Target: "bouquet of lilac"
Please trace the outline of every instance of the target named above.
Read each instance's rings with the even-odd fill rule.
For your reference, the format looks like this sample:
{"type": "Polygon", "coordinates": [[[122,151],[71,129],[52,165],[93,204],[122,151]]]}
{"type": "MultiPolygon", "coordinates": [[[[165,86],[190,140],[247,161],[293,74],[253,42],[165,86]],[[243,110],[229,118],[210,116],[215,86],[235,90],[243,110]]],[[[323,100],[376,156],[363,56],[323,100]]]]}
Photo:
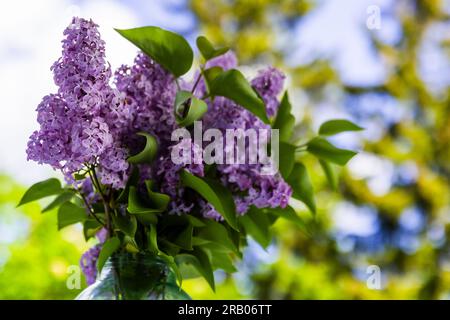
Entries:
{"type": "Polygon", "coordinates": [[[75,17],[64,33],[62,57],[51,66],[58,91],[44,97],[37,109],[40,128],[31,135],[27,151],[28,159],[49,165],[64,174],[65,186],[54,178],[33,185],[23,196],[20,205],[49,196],[57,196],[43,211],[58,209],[58,229],[81,222],[86,240],[96,236],[99,243],[83,255],[80,262],[89,285],[95,282],[97,274],[111,257],[121,254],[155,256],[166,264],[180,282],[184,277],[203,276],[214,289],[213,270],[235,271],[234,262],[239,258],[248,235],[265,247],[271,243],[270,226],[280,217],[304,227],[304,223],[289,204],[290,197],[303,201],[312,212],[316,210],[312,188],[306,167],[300,162],[302,153],[308,152],[317,157],[329,178],[333,181],[332,163],[343,165],[356,153],[334,147],[324,136],[362,128],[346,120],[328,121],[321,126],[318,136],[301,145],[293,144],[294,119],[287,93],[282,94],[285,75],[271,67],[262,70],[249,82],[238,69],[236,55],[226,48],[216,48],[204,37],[198,37],[197,44],[202,60],[191,82],[182,78],[192,67],[194,54],[188,42],[178,34],[155,27],[146,27],[116,31],[140,49],[132,67],[124,65],[113,73],[105,58],[105,43],[101,40],[96,23],[75,17]]]}

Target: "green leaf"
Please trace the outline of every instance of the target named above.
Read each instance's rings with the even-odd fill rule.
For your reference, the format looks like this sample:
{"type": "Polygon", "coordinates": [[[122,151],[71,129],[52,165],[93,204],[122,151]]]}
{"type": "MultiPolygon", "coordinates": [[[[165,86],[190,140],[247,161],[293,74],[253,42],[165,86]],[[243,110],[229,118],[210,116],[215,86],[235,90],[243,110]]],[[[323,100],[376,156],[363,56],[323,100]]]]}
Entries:
{"type": "Polygon", "coordinates": [[[237,270],[234,265],[233,262],[232,258],[229,252],[226,252],[218,250],[211,249],[205,248],[208,246],[202,246],[202,248],[208,251],[211,258],[211,262],[213,269],[213,270],[220,269],[221,269],[228,273],[232,273],[237,271],[237,270]]]}
{"type": "Polygon", "coordinates": [[[272,239],[272,235],[270,229],[270,223],[266,213],[252,206],[245,215],[242,215],[239,219],[245,230],[248,235],[249,235],[264,248],[267,248],[270,243],[272,239]]]}
{"type": "Polygon", "coordinates": [[[142,151],[135,155],[131,156],[127,159],[129,163],[136,164],[151,163],[155,157],[157,153],[158,149],[157,139],[150,134],[143,132],[136,133],[146,138],[146,141],[144,149],[142,151]]]}
{"type": "Polygon", "coordinates": [[[44,213],[49,211],[58,207],[62,204],[66,202],[71,200],[73,198],[74,194],[72,191],[67,191],[60,194],[46,207],[40,212],[43,213],[44,213]]]}
{"type": "Polygon", "coordinates": [[[326,140],[320,137],[316,137],[310,141],[307,145],[307,151],[319,158],[328,161],[335,163],[339,165],[344,165],[357,153],[350,150],[341,149],[337,148],[330,143],[326,140]]]}
{"type": "Polygon", "coordinates": [[[224,48],[215,49],[211,42],[205,37],[203,36],[199,36],[196,41],[197,46],[200,52],[206,61],[218,56],[219,56],[225,53],[230,49],[226,47],[224,48]]]}
{"type": "Polygon", "coordinates": [[[269,121],[266,112],[265,105],[263,101],[251,86],[242,74],[241,72],[235,69],[232,69],[221,73],[214,79],[210,85],[210,94],[214,96],[222,96],[232,100],[248,110],[261,119],[264,123],[269,124],[269,121]]]}
{"type": "Polygon", "coordinates": [[[103,245],[99,254],[99,256],[97,262],[97,269],[100,273],[105,263],[110,256],[119,249],[120,245],[120,240],[116,237],[112,237],[108,239],[107,239],[103,245]]]}
{"type": "Polygon", "coordinates": [[[337,119],[335,120],[331,120],[324,123],[320,126],[319,130],[319,134],[322,135],[334,135],[342,132],[351,131],[360,131],[364,129],[355,124],[347,120],[343,119],[337,119]]]}
{"type": "Polygon", "coordinates": [[[319,162],[326,176],[330,186],[333,190],[336,190],[337,188],[337,180],[336,175],[332,166],[332,164],[324,160],[320,159],[319,158],[319,162]]]}
{"type": "Polygon", "coordinates": [[[99,223],[94,219],[88,219],[84,221],[83,226],[83,233],[86,241],[87,241],[92,237],[96,235],[98,231],[102,228],[102,225],[99,223]]]}
{"type": "Polygon", "coordinates": [[[176,96],[175,103],[175,116],[177,124],[181,127],[186,127],[192,125],[196,121],[202,118],[204,114],[208,109],[207,105],[204,101],[197,98],[187,91],[178,91],[176,96]]]}
{"type": "Polygon", "coordinates": [[[292,207],[288,206],[285,208],[271,208],[267,209],[268,211],[269,212],[279,217],[281,217],[287,220],[292,222],[301,229],[310,237],[311,233],[305,222],[301,219],[292,207]]]}
{"type": "Polygon", "coordinates": [[[44,181],[39,182],[31,186],[25,193],[19,203],[18,206],[50,196],[59,194],[65,191],[61,188],[61,184],[59,180],[55,178],[51,178],[44,181]]]}
{"type": "Polygon", "coordinates": [[[164,211],[160,208],[151,208],[145,204],[143,202],[139,197],[136,187],[132,186],[131,185],[129,192],[128,208],[127,209],[130,214],[154,214],[164,211]]]}
{"type": "Polygon", "coordinates": [[[150,201],[153,208],[163,211],[166,210],[167,207],[170,201],[170,196],[166,194],[160,193],[153,191],[153,187],[154,183],[150,180],[146,180],[145,183],[150,201]]]}
{"type": "Polygon", "coordinates": [[[210,260],[206,253],[202,249],[196,248],[193,254],[180,254],[175,257],[175,260],[179,266],[180,265],[186,264],[194,268],[200,275],[204,277],[214,292],[215,288],[214,277],[210,260]]]}
{"type": "Polygon", "coordinates": [[[205,81],[206,89],[207,87],[207,92],[211,92],[210,91],[211,84],[215,78],[223,72],[223,69],[219,66],[214,66],[207,69],[202,70],[203,77],[205,81]]]}
{"type": "Polygon", "coordinates": [[[113,215],[113,220],[115,227],[126,235],[132,238],[134,238],[137,228],[137,221],[135,216],[131,215],[127,216],[123,216],[119,213],[117,216],[113,215]]]}
{"type": "Polygon", "coordinates": [[[58,216],[58,230],[70,225],[85,221],[88,217],[88,215],[85,208],[76,205],[70,202],[66,202],[59,207],[57,218],[58,216]]]}
{"type": "Polygon", "coordinates": [[[312,213],[315,214],[316,212],[316,206],[315,204],[313,187],[310,180],[306,167],[301,163],[296,163],[291,173],[291,174],[287,180],[288,184],[292,187],[293,191],[293,197],[300,200],[305,203],[312,213]]]}
{"type": "Polygon", "coordinates": [[[283,178],[286,179],[288,178],[294,166],[295,160],[295,155],[296,147],[293,145],[283,142],[280,141],[279,146],[279,170],[283,178]]]}
{"type": "Polygon", "coordinates": [[[183,279],[177,264],[175,261],[174,257],[166,254],[162,252],[160,252],[158,256],[165,260],[168,265],[172,270],[174,272],[177,279],[177,281],[180,287],[181,287],[183,279]]]}
{"type": "Polygon", "coordinates": [[[291,113],[292,107],[290,103],[287,91],[286,91],[281,101],[275,120],[272,126],[273,129],[279,129],[279,138],[281,142],[288,142],[292,135],[295,124],[295,117],[291,113]]]}
{"type": "Polygon", "coordinates": [[[180,174],[182,185],[189,188],[190,188],[197,192],[215,208],[224,218],[229,225],[237,230],[236,214],[234,200],[229,190],[216,181],[211,179],[196,177],[184,169],[180,174]]]}
{"type": "Polygon", "coordinates": [[[205,223],[205,227],[199,229],[196,235],[196,238],[209,241],[219,245],[233,252],[238,253],[238,249],[237,248],[230,237],[226,228],[221,224],[215,221],[211,220],[207,220],[205,223]]]}
{"type": "Polygon", "coordinates": [[[150,224],[149,226],[149,230],[147,234],[148,244],[149,251],[154,252],[152,253],[158,254],[160,251],[158,246],[157,237],[157,230],[156,225],[150,224]]]}
{"type": "Polygon", "coordinates": [[[114,29],[124,37],[134,44],[144,52],[176,77],[179,77],[189,71],[193,62],[193,52],[189,44],[181,35],[153,26],[147,26],[138,28],[122,30],[118,29],[114,29]]]}
{"type": "Polygon", "coordinates": [[[189,225],[184,228],[181,231],[177,236],[173,243],[184,249],[188,250],[192,250],[193,227],[194,226],[190,225],[189,225]]]}

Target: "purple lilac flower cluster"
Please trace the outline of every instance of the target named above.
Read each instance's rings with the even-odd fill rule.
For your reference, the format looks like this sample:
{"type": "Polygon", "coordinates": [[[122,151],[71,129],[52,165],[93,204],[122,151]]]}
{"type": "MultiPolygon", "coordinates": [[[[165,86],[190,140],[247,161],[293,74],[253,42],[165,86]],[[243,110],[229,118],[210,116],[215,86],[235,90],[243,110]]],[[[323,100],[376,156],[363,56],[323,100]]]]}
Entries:
{"type": "Polygon", "coordinates": [[[130,119],[131,111],[120,92],[109,85],[111,71],[105,59],[105,44],[101,39],[95,23],[82,19],[74,18],[70,26],[65,30],[64,35],[62,57],[54,63],[51,69],[54,73],[54,81],[58,88],[58,93],[46,96],[37,108],[40,130],[34,132],[30,138],[27,149],[28,159],[47,164],[63,171],[68,182],[73,183],[72,174],[84,168],[86,164],[99,166],[99,174],[102,182],[117,188],[123,187],[128,167],[126,160],[127,151],[120,143],[120,135],[123,129],[130,119]]]}

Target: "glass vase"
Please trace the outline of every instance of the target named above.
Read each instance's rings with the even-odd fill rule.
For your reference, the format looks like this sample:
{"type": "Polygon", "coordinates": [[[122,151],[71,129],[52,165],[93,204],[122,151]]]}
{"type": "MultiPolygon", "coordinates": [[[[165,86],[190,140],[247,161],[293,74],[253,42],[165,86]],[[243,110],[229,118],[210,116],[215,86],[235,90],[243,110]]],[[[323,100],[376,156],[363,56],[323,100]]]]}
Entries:
{"type": "Polygon", "coordinates": [[[151,254],[142,254],[120,253],[114,255],[107,260],[102,270],[98,276],[95,282],[84,290],[77,296],[76,300],[185,300],[190,299],[189,295],[182,290],[177,284],[175,275],[163,259],[151,254]]]}

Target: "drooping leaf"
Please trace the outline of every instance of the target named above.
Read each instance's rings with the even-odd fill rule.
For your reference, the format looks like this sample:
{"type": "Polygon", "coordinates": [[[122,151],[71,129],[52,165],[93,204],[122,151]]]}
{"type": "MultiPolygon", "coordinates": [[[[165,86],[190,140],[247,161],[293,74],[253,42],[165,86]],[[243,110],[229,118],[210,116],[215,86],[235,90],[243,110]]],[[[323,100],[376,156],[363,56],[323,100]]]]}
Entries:
{"type": "Polygon", "coordinates": [[[159,210],[164,211],[167,207],[170,201],[170,196],[166,194],[160,193],[153,191],[153,182],[150,180],[146,180],[145,182],[148,194],[152,207],[159,210]]]}
{"type": "Polygon", "coordinates": [[[266,213],[262,210],[258,209],[254,207],[252,207],[243,215],[238,219],[243,226],[247,234],[249,235],[264,248],[267,248],[271,241],[272,235],[270,229],[270,223],[266,213]]]}
{"type": "Polygon", "coordinates": [[[78,206],[70,202],[66,202],[60,206],[58,212],[57,218],[58,222],[58,230],[70,225],[85,221],[88,217],[88,215],[85,208],[78,206]]]}
{"type": "Polygon", "coordinates": [[[129,157],[127,161],[133,164],[138,164],[151,163],[154,159],[156,155],[158,150],[158,146],[156,138],[150,134],[143,132],[136,133],[146,138],[146,142],[143,150],[137,154],[129,157]]]}
{"type": "Polygon", "coordinates": [[[306,224],[295,211],[292,207],[288,206],[285,208],[271,208],[267,209],[267,211],[279,217],[281,217],[292,222],[301,229],[310,237],[311,233],[308,228],[306,224]]]}
{"type": "Polygon", "coordinates": [[[150,224],[149,226],[149,230],[147,234],[148,244],[149,251],[154,252],[152,253],[158,254],[160,251],[158,246],[157,237],[157,232],[156,225],[150,224]]]}
{"type": "Polygon", "coordinates": [[[211,92],[210,91],[211,84],[215,78],[223,72],[223,69],[219,66],[214,66],[207,69],[202,70],[203,77],[205,81],[206,89],[207,87],[207,92],[211,92]]]}
{"type": "Polygon", "coordinates": [[[116,237],[112,237],[108,239],[107,239],[103,245],[99,254],[99,256],[97,262],[97,269],[100,273],[105,263],[110,256],[119,249],[120,245],[120,240],[116,237]]]}
{"type": "Polygon", "coordinates": [[[113,220],[115,227],[124,234],[132,238],[134,238],[137,228],[137,221],[135,216],[131,215],[127,216],[123,216],[119,213],[117,216],[113,215],[113,220]]]}
{"type": "Polygon", "coordinates": [[[74,194],[72,191],[65,191],[57,196],[52,202],[41,211],[43,213],[47,212],[58,207],[62,204],[66,202],[71,200],[73,198],[74,194]]]}
{"type": "Polygon", "coordinates": [[[233,252],[238,253],[238,249],[233,242],[226,228],[221,224],[215,221],[211,220],[207,220],[205,223],[205,227],[199,229],[196,235],[196,238],[209,241],[213,243],[217,244],[233,252]]]}
{"type": "Polygon", "coordinates": [[[320,137],[317,137],[308,142],[307,147],[307,151],[319,158],[328,161],[335,163],[339,165],[344,165],[357,153],[350,150],[336,148],[336,147],[326,140],[320,137]]]}
{"type": "Polygon", "coordinates": [[[295,154],[296,148],[295,146],[285,142],[280,142],[279,145],[279,170],[283,178],[286,179],[288,178],[294,166],[295,160],[295,154]]]}
{"type": "Polygon", "coordinates": [[[192,225],[187,225],[186,227],[181,230],[181,231],[174,240],[173,243],[179,246],[184,249],[188,250],[192,250],[193,227],[192,225]]]}
{"type": "Polygon", "coordinates": [[[90,219],[85,220],[83,224],[83,233],[86,241],[87,241],[92,237],[94,237],[97,233],[102,227],[102,226],[97,220],[89,218],[90,219]]]}
{"type": "Polygon", "coordinates": [[[196,41],[197,46],[200,52],[206,61],[218,56],[219,56],[225,53],[230,49],[228,48],[218,48],[217,50],[207,38],[203,36],[199,36],[196,41]]]}
{"type": "Polygon", "coordinates": [[[265,105],[263,101],[251,86],[242,74],[241,72],[235,69],[231,69],[221,73],[210,83],[210,94],[214,96],[222,96],[232,100],[248,110],[261,119],[264,123],[269,124],[269,120],[266,113],[265,105]]]}
{"type": "Polygon", "coordinates": [[[286,91],[282,99],[279,107],[277,113],[275,120],[272,126],[273,129],[279,129],[279,137],[280,141],[285,142],[289,142],[292,135],[295,124],[295,119],[291,112],[292,107],[290,103],[287,91],[286,91]]]}
{"type": "Polygon", "coordinates": [[[211,264],[207,255],[202,249],[196,248],[193,254],[185,254],[185,253],[177,255],[175,258],[176,263],[181,267],[185,264],[195,269],[198,273],[200,275],[205,278],[205,279],[213,290],[214,292],[215,288],[214,277],[211,264]]]}
{"type": "Polygon", "coordinates": [[[192,65],[193,59],[193,52],[189,44],[181,35],[153,26],[147,26],[138,28],[122,30],[118,29],[114,29],[144,52],[176,77],[179,77],[188,72],[192,65]]]}
{"type": "Polygon", "coordinates": [[[158,256],[162,258],[168,265],[172,270],[174,272],[177,279],[178,285],[181,287],[183,279],[177,264],[173,256],[168,255],[160,251],[158,256]]]}
{"type": "Polygon", "coordinates": [[[288,179],[287,180],[288,184],[292,187],[293,191],[293,197],[304,202],[314,215],[316,212],[316,206],[315,204],[313,187],[310,180],[306,167],[301,163],[296,163],[288,179]]]}
{"type": "Polygon", "coordinates": [[[184,186],[192,189],[197,192],[215,208],[224,218],[230,226],[237,229],[235,205],[231,194],[229,190],[216,181],[211,179],[196,177],[184,169],[180,174],[181,181],[184,186]]]}
{"type": "Polygon", "coordinates": [[[332,166],[332,164],[324,160],[320,159],[319,158],[319,162],[327,178],[329,184],[332,189],[335,190],[337,189],[337,180],[336,175],[332,166]]]}
{"type": "Polygon", "coordinates": [[[196,121],[202,118],[204,114],[208,109],[207,105],[204,101],[197,98],[187,91],[178,91],[176,96],[175,103],[175,116],[177,124],[181,127],[187,127],[191,125],[196,121]]]}
{"type": "Polygon", "coordinates": [[[18,206],[50,196],[59,194],[65,191],[61,186],[61,184],[59,180],[55,178],[51,178],[44,181],[39,182],[31,186],[25,193],[19,203],[18,206]]]}
{"type": "Polygon", "coordinates": [[[139,197],[136,187],[132,186],[131,185],[129,192],[128,204],[128,208],[127,209],[130,214],[150,215],[162,212],[162,208],[152,208],[145,204],[139,197]]]}
{"type": "Polygon", "coordinates": [[[334,119],[336,120],[331,120],[324,123],[320,126],[319,130],[319,134],[322,135],[334,135],[342,132],[351,131],[360,131],[364,129],[355,124],[347,120],[343,119],[334,119]]]}

